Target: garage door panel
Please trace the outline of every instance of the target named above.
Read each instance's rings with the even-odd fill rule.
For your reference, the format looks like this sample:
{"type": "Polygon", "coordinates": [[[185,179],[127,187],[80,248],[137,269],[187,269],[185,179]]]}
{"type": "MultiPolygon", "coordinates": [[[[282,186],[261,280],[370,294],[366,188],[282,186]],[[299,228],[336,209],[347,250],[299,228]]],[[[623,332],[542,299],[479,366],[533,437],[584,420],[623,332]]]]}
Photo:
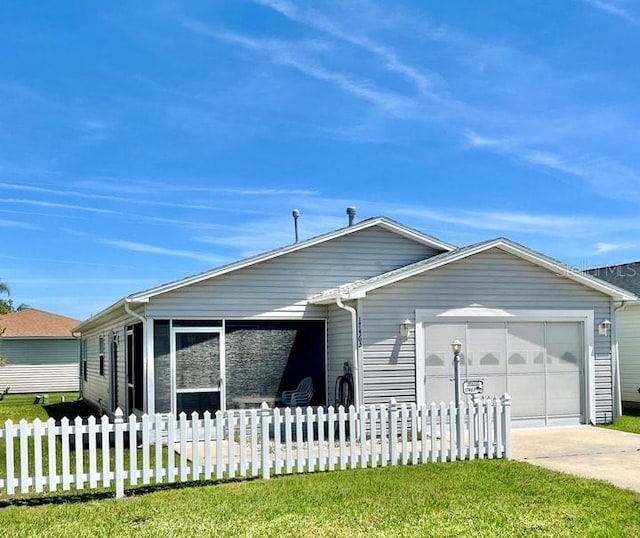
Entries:
{"type": "Polygon", "coordinates": [[[545,377],[543,373],[538,374],[518,375],[510,376],[508,380],[509,392],[511,398],[512,416],[517,417],[544,417],[546,409],[544,397],[545,391],[545,377]]]}
{"type": "Polygon", "coordinates": [[[443,402],[447,403],[454,401],[455,395],[455,390],[453,381],[449,379],[453,374],[449,377],[433,377],[428,380],[426,388],[426,403],[429,404],[432,402],[438,403],[443,402]]]}
{"type": "Polygon", "coordinates": [[[507,323],[507,346],[508,350],[507,371],[510,374],[526,374],[531,373],[536,374],[540,374],[544,372],[545,340],[545,329],[543,323],[534,323],[520,322],[520,323],[507,323]]]}
{"type": "Polygon", "coordinates": [[[506,371],[506,347],[504,323],[475,323],[469,325],[467,330],[468,340],[468,347],[467,354],[469,358],[466,373],[469,377],[497,374],[503,375],[506,371]]]}
{"type": "Polygon", "coordinates": [[[550,372],[560,372],[560,371],[576,373],[580,371],[580,359],[581,353],[580,338],[581,326],[577,323],[547,323],[547,370],[550,372]]]}
{"type": "Polygon", "coordinates": [[[486,376],[482,376],[484,385],[484,395],[491,396],[498,396],[508,392],[507,387],[507,378],[503,375],[490,375],[486,376]]]}
{"type": "Polygon", "coordinates": [[[580,387],[579,378],[573,373],[555,373],[547,375],[547,382],[548,392],[550,396],[548,400],[548,412],[550,416],[567,415],[576,415],[580,413],[580,387]]]}
{"type": "MultiPolygon", "coordinates": [[[[465,339],[466,329],[465,324],[433,324],[425,326],[424,335],[424,348],[426,352],[425,362],[428,374],[432,376],[453,376],[453,359],[452,355],[451,342],[456,338],[463,343],[463,350],[467,348],[465,339]]],[[[465,363],[465,355],[461,353],[461,364],[465,363]]]]}

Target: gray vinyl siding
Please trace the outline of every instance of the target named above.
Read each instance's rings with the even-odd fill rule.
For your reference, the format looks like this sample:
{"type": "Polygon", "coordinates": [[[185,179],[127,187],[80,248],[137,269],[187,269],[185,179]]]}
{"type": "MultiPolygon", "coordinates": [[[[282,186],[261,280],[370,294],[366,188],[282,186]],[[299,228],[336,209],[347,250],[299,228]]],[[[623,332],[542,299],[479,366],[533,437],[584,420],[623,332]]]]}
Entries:
{"type": "Polygon", "coordinates": [[[111,371],[111,339],[114,332],[119,337],[118,354],[118,399],[117,406],[126,411],[127,407],[126,396],[126,326],[137,322],[134,318],[126,314],[95,328],[83,334],[82,338],[87,340],[87,381],[81,381],[83,399],[94,408],[112,412],[110,408],[110,397],[111,389],[110,385],[111,371]],[[99,369],[99,337],[104,335],[105,341],[104,376],[100,376],[99,369]]]}
{"type": "Polygon", "coordinates": [[[624,310],[618,312],[616,316],[619,357],[621,388],[621,398],[623,402],[638,404],[640,403],[640,394],[638,391],[640,388],[640,304],[628,305],[624,310]]]}
{"type": "Polygon", "coordinates": [[[338,377],[343,375],[344,371],[344,363],[347,362],[353,367],[352,335],[351,334],[351,314],[345,310],[334,305],[328,306],[327,337],[327,403],[331,405],[335,403],[335,384],[338,377]]]}
{"type": "MultiPolygon", "coordinates": [[[[416,392],[414,330],[406,341],[399,337],[399,325],[406,317],[415,322],[415,309],[443,309],[473,306],[526,310],[594,310],[595,326],[605,319],[611,319],[611,302],[609,297],[496,248],[470,257],[457,262],[399,282],[369,293],[366,298],[363,322],[364,354],[364,397],[366,403],[385,402],[394,397],[400,402],[415,402],[416,392]]],[[[598,422],[611,421],[613,409],[611,355],[611,336],[599,336],[594,326],[596,366],[596,415],[598,422]]]]}
{"type": "Polygon", "coordinates": [[[11,393],[52,392],[64,392],[79,391],[79,341],[74,339],[48,338],[30,339],[4,338],[0,344],[0,351],[6,360],[6,366],[0,369],[0,390],[8,386],[11,393]]]}
{"type": "Polygon", "coordinates": [[[349,282],[370,277],[431,256],[440,252],[379,227],[373,227],[276,258],[167,293],[152,298],[146,306],[146,314],[157,319],[168,318],[216,318],[239,319],[248,318],[281,319],[326,318],[326,308],[318,305],[308,305],[306,299],[310,296],[349,282]]]}

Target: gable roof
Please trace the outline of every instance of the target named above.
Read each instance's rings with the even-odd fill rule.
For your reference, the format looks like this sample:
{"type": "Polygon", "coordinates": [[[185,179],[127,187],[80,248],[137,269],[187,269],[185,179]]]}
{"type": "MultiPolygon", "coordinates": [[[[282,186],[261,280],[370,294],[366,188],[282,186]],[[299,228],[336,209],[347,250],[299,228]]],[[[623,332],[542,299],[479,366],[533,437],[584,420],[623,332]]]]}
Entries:
{"type": "Polygon", "coordinates": [[[637,300],[636,296],[628,291],[589,275],[579,272],[560,262],[505,238],[496,238],[434,256],[371,278],[350,283],[313,296],[308,301],[313,304],[327,304],[333,302],[338,298],[345,300],[350,300],[364,297],[368,292],[413,276],[418,275],[494,248],[498,248],[565,277],[610,296],[618,301],[637,300]]]}
{"type": "Polygon", "coordinates": [[[72,328],[78,325],[79,321],[68,317],[32,308],[28,308],[0,316],[0,327],[5,329],[1,336],[4,338],[52,337],[57,338],[72,338],[72,328]]]}
{"type": "Polygon", "coordinates": [[[151,297],[174,290],[215,277],[309,247],[363,230],[377,226],[435,249],[445,251],[454,251],[456,247],[385,217],[374,217],[346,227],[302,241],[276,249],[179,280],[130,295],[125,299],[129,302],[147,302],[151,297]]]}
{"type": "Polygon", "coordinates": [[[618,265],[604,266],[587,270],[586,272],[593,276],[627,290],[637,295],[640,295],[640,261],[637,261],[618,265]]]}
{"type": "Polygon", "coordinates": [[[111,315],[115,315],[129,304],[134,303],[145,303],[155,296],[182,288],[186,286],[219,276],[300,250],[377,226],[423,245],[446,252],[453,251],[457,247],[386,217],[380,216],[366,219],[352,225],[269,251],[178,280],[126,296],[83,322],[73,329],[77,331],[84,331],[96,323],[98,319],[111,315]]]}

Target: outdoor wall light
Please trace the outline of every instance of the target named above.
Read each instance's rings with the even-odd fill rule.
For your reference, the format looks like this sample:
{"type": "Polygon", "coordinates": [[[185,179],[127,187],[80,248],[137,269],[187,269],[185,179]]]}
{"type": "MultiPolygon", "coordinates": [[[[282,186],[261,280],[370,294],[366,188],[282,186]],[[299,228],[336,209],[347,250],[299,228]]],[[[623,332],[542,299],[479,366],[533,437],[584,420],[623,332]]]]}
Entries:
{"type": "Polygon", "coordinates": [[[459,341],[457,337],[451,342],[452,351],[453,349],[454,356],[458,356],[459,355],[462,348],[462,342],[459,341]]]}
{"type": "Polygon", "coordinates": [[[610,320],[606,319],[599,324],[598,329],[599,335],[604,336],[608,336],[612,324],[610,320]]]}
{"type": "Polygon", "coordinates": [[[410,319],[405,319],[400,325],[400,333],[402,337],[407,338],[409,335],[413,324],[410,319]]]}

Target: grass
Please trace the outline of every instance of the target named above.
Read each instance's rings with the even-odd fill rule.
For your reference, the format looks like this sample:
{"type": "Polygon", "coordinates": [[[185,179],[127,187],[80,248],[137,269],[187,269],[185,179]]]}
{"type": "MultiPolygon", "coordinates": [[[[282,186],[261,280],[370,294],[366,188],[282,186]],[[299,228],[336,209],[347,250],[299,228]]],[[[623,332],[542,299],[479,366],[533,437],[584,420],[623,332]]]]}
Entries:
{"type": "Polygon", "coordinates": [[[58,420],[64,416],[71,418],[75,418],[75,416],[87,416],[92,410],[82,402],[78,400],[78,392],[67,392],[65,393],[48,393],[49,401],[49,405],[34,404],[36,394],[8,394],[0,402],[0,424],[4,424],[5,421],[10,419],[16,423],[23,418],[28,421],[32,421],[37,418],[42,420],[46,420],[51,417],[58,420]],[[65,401],[62,402],[63,397],[65,401]]]}
{"type": "MultiPolygon", "coordinates": [[[[3,536],[180,536],[184,535],[349,537],[354,536],[601,536],[640,536],[640,495],[602,482],[582,479],[517,462],[487,460],[323,473],[221,483],[201,483],[130,490],[124,500],[114,500],[111,493],[70,493],[28,498],[0,498],[0,526],[3,536]]],[[[81,402],[60,402],[60,395],[50,395],[51,405],[43,407],[33,404],[33,396],[12,396],[0,403],[0,417],[42,419],[73,409],[82,411],[81,402]]],[[[0,461],[6,456],[0,449],[0,461]]]]}
{"type": "MultiPolygon", "coordinates": [[[[64,417],[70,418],[71,423],[77,415],[85,418],[91,415],[96,415],[95,410],[78,399],[78,393],[55,393],[49,395],[49,405],[34,404],[36,394],[7,395],[0,403],[0,424],[4,424],[6,420],[11,419],[14,423],[14,427],[23,418],[30,422],[37,418],[44,421],[52,417],[57,423],[64,417]]],[[[0,439],[0,478],[6,478],[6,439],[0,439]]],[[[64,493],[59,489],[58,492],[29,493],[27,497],[33,499],[68,497],[69,493],[64,493]]],[[[46,474],[49,465],[48,440],[43,437],[42,444],[42,467],[46,474]]],[[[62,468],[62,443],[59,436],[56,441],[56,468],[58,475],[62,468]]],[[[14,467],[19,470],[21,456],[19,440],[15,439],[13,450],[14,467]]],[[[28,467],[30,475],[34,474],[35,464],[33,453],[33,443],[30,441],[28,467]]],[[[83,452],[83,468],[85,473],[89,471],[89,452],[86,448],[83,452]]],[[[72,472],[75,472],[75,447],[72,439],[70,443],[72,472]]],[[[125,444],[124,453],[125,470],[129,468],[129,450],[125,444]]],[[[115,452],[112,447],[109,453],[110,468],[113,469],[115,464],[115,452]]],[[[98,444],[96,460],[100,469],[102,464],[102,450],[98,444]]],[[[7,503],[11,498],[0,490],[0,503],[7,503]]],[[[170,456],[167,449],[163,448],[163,460],[165,467],[170,456]]],[[[99,488],[95,491],[102,493],[113,491],[114,485],[109,488],[99,488]]],[[[150,452],[151,461],[155,461],[155,447],[151,447],[150,452]]],[[[138,461],[141,461],[142,450],[138,450],[138,461]]],[[[70,491],[74,493],[78,492],[73,485],[70,491]]],[[[174,463],[177,457],[173,452],[174,463]]],[[[20,494],[16,494],[15,498],[20,498],[20,494]]]]}
{"type": "Polygon", "coordinates": [[[178,536],[184,535],[349,537],[354,536],[600,536],[640,536],[640,495],[599,482],[580,479],[522,463],[494,460],[373,469],[282,477],[266,481],[258,480],[157,490],[129,496],[123,500],[91,500],[92,496],[71,498],[66,502],[44,503],[33,506],[10,505],[0,509],[0,526],[5,536],[178,536]]]}
{"type": "Polygon", "coordinates": [[[602,426],[606,428],[638,434],[640,434],[640,410],[625,410],[623,415],[619,417],[613,424],[602,426]]]}

